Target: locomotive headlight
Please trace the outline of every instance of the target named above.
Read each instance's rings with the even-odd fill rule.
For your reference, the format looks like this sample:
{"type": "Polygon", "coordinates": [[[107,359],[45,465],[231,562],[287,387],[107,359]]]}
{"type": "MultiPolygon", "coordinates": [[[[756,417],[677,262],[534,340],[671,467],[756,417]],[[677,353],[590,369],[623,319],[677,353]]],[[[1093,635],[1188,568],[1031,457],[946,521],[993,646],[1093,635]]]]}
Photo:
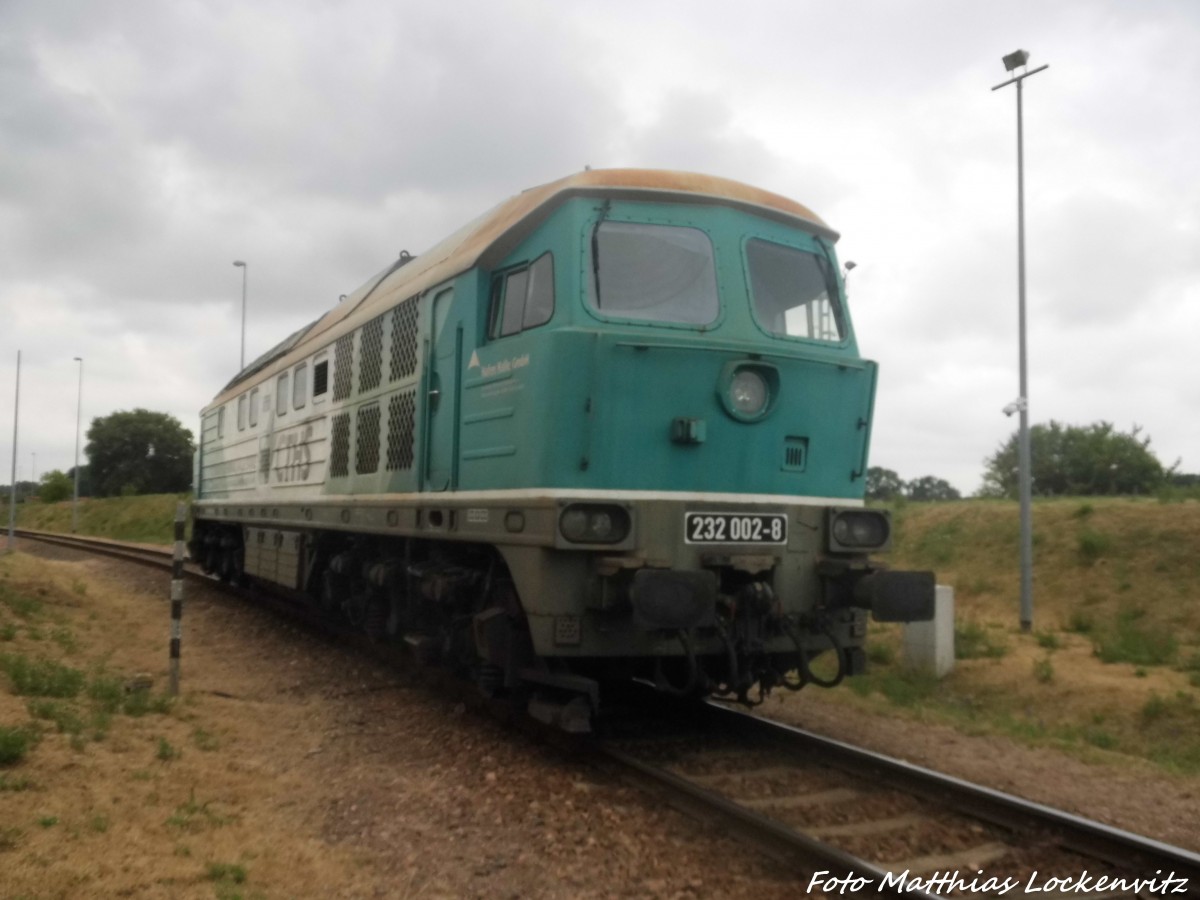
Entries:
{"type": "Polygon", "coordinates": [[[559,523],[560,532],[567,541],[574,543],[598,543],[607,544],[620,543],[630,532],[630,517],[626,510],[618,506],[607,506],[584,504],[574,504],[564,509],[560,516],[559,523]]]}
{"type": "Polygon", "coordinates": [[[779,393],[780,377],[777,368],[771,364],[755,360],[729,362],[723,368],[718,385],[718,395],[727,413],[736,420],[749,423],[763,420],[773,409],[779,393]]]}
{"type": "Polygon", "coordinates": [[[758,417],[766,407],[769,395],[767,385],[761,375],[749,369],[742,369],[735,374],[730,385],[729,394],[732,405],[739,412],[748,417],[758,417]]]}
{"type": "Polygon", "coordinates": [[[831,510],[829,524],[829,549],[834,552],[858,552],[885,549],[890,541],[890,519],[886,513],[873,510],[831,510]]]}

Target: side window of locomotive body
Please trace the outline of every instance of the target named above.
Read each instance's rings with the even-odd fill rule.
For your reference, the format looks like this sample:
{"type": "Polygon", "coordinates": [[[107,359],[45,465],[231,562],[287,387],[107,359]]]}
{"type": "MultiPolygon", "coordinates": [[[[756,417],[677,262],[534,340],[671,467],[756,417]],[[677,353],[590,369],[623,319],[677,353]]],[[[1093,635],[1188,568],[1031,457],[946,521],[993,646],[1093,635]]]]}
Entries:
{"type": "Polygon", "coordinates": [[[298,410],[303,409],[307,402],[307,363],[300,363],[293,371],[293,388],[292,405],[294,409],[298,410]]]}
{"type": "Polygon", "coordinates": [[[281,416],[285,415],[288,409],[289,385],[289,372],[284,372],[278,376],[276,394],[276,415],[281,416]]]}
{"type": "Polygon", "coordinates": [[[312,394],[314,404],[322,403],[327,397],[329,381],[329,362],[325,351],[317,355],[314,361],[312,394]]]}
{"type": "Polygon", "coordinates": [[[605,220],[592,230],[589,268],[586,272],[588,303],[592,310],[604,316],[694,326],[711,325],[720,313],[713,249],[707,234],[696,228],[605,220]]]}
{"type": "Polygon", "coordinates": [[[839,344],[845,336],[843,311],[837,297],[837,286],[828,260],[823,255],[753,237],[745,243],[747,270],[754,313],[759,325],[771,334],[839,344]]]}
{"type": "Polygon", "coordinates": [[[493,281],[491,297],[489,335],[492,339],[507,336],[545,324],[552,318],[555,306],[553,255],[547,251],[530,265],[503,273],[493,281]]]}
{"type": "Polygon", "coordinates": [[[251,428],[256,427],[258,423],[259,409],[258,411],[259,401],[259,387],[251,390],[249,397],[248,410],[249,424],[251,428]]]}
{"type": "Polygon", "coordinates": [[[223,406],[219,408],[217,416],[217,435],[218,439],[223,438],[224,434],[225,414],[225,407],[223,406]]]}
{"type": "Polygon", "coordinates": [[[244,431],[247,426],[247,401],[248,399],[246,394],[242,394],[238,399],[237,410],[237,426],[239,431],[244,431]]]}

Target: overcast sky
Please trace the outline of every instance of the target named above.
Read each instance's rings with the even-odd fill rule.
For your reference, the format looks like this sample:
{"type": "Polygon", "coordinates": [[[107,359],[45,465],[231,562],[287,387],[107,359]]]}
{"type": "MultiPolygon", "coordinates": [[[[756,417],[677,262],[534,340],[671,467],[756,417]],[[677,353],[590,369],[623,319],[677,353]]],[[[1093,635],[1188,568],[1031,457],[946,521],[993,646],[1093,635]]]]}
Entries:
{"type": "Polygon", "coordinates": [[[18,479],[73,465],[78,357],[84,357],[83,420],[138,406],[173,414],[195,432],[199,411],[238,366],[242,259],[249,263],[248,359],[314,318],[405,250],[418,254],[465,221],[518,191],[590,167],[682,168],[746,181],[808,204],[842,234],[838,254],[859,264],[848,281],[861,352],[881,364],[872,460],[909,479],[934,473],[969,494],[979,488],[984,461],[1017,427],[1000,410],[1017,395],[1016,97],[999,58],[1020,47],[1051,68],[1027,80],[1024,92],[1031,420],[1142,426],[1162,462],[1200,472],[1200,4],[1193,0],[793,2],[372,2],[321,0],[0,0],[0,484],[9,482],[16,351],[22,354],[18,479]]]}

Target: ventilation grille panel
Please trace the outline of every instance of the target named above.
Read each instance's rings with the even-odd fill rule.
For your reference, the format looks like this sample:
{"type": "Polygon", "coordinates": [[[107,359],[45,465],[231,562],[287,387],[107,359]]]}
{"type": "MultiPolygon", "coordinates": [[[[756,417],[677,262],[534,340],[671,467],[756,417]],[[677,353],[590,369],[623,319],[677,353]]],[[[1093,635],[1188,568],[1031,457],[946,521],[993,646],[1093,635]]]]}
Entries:
{"type": "Polygon", "coordinates": [[[383,316],[379,316],[362,327],[360,344],[359,393],[373,390],[379,386],[381,379],[383,339],[383,316]]]}
{"type": "Polygon", "coordinates": [[[349,473],[349,441],[350,419],[349,413],[342,413],[332,417],[331,430],[331,446],[329,468],[329,477],[346,477],[349,473]]]}
{"type": "Polygon", "coordinates": [[[408,391],[392,397],[389,402],[388,413],[388,441],[386,466],[389,471],[412,469],[414,460],[413,450],[415,423],[415,391],[408,391]]]}
{"type": "Polygon", "coordinates": [[[354,333],[340,337],[335,345],[333,401],[338,401],[346,399],[350,396],[352,385],[353,353],[354,333]]]}
{"type": "Polygon", "coordinates": [[[356,462],[355,467],[358,474],[374,473],[378,470],[380,455],[380,408],[377,403],[359,408],[357,415],[356,442],[356,462]]]}
{"type": "Polygon", "coordinates": [[[392,312],[391,346],[389,379],[395,381],[412,375],[416,372],[417,362],[418,334],[418,297],[413,297],[398,305],[392,312]]]}

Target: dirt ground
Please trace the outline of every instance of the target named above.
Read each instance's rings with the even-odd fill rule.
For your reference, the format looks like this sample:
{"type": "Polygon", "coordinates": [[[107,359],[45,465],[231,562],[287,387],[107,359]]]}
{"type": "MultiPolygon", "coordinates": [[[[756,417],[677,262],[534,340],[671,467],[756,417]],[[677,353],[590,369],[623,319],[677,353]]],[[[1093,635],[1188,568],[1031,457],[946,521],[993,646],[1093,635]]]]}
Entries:
{"type": "MultiPolygon", "coordinates": [[[[794,897],[805,892],[793,874],[718,833],[485,717],[465,711],[417,680],[365,661],[354,652],[210,589],[188,585],[183,630],[183,696],[167,711],[115,715],[105,728],[71,733],[40,719],[42,737],[20,762],[0,768],[0,897],[20,897],[374,897],[421,898],[794,897]]],[[[1197,784],[1129,766],[1091,766],[1044,751],[846,710],[815,694],[777,707],[806,727],[1199,850],[1197,784]]],[[[90,674],[152,675],[156,697],[166,688],[168,623],[168,578],[144,569],[56,552],[54,560],[20,554],[0,559],[0,583],[9,596],[36,596],[39,610],[0,606],[0,655],[52,658],[90,674]]],[[[30,723],[30,698],[16,696],[0,673],[0,726],[30,723]]]]}

